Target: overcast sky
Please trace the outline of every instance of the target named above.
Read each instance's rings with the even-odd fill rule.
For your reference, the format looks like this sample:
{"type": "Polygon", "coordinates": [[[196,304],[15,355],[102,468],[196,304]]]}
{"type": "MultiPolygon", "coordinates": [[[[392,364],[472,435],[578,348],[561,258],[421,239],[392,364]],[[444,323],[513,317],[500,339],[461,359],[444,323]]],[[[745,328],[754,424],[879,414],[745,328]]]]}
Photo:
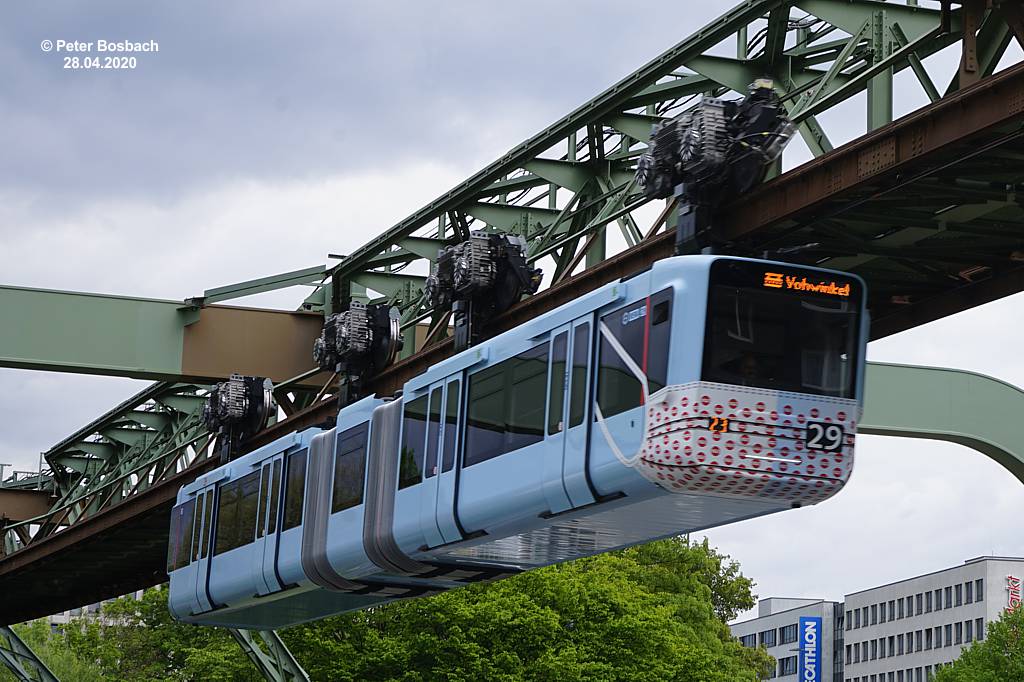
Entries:
{"type": "MultiPolygon", "coordinates": [[[[327,254],[349,251],[719,15],[733,3],[714,0],[697,3],[566,1],[403,3],[102,2],[51,2],[3,4],[0,17],[0,283],[182,299],[212,287],[325,262],[327,254]],[[134,71],[63,70],[64,54],[40,49],[42,40],[93,41],[158,41],[160,52],[138,54],[134,71]]],[[[844,593],[953,565],[980,554],[1023,555],[1024,487],[990,460],[961,446],[861,436],[853,480],[841,494],[824,504],[710,531],[711,541],[740,562],[761,595],[841,598],[844,593]]],[[[0,369],[0,461],[34,469],[38,453],[144,386],[143,382],[0,369]]],[[[1014,297],[871,345],[869,359],[969,368],[1024,386],[1024,360],[1019,355],[1023,298],[1014,297]]],[[[835,143],[852,139],[864,131],[860,101],[821,117],[835,143]]],[[[904,112],[920,102],[920,91],[901,76],[896,108],[904,112]]],[[[797,142],[786,155],[790,166],[807,158],[797,142]]],[[[306,292],[292,291],[286,300],[296,305],[306,292]]]]}

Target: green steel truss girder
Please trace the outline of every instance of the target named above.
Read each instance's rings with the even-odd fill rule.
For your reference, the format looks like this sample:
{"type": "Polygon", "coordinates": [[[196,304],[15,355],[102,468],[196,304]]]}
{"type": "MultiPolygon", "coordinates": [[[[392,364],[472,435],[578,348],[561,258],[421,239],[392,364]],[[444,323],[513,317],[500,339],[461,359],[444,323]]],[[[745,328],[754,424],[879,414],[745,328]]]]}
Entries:
{"type": "Polygon", "coordinates": [[[44,453],[49,477],[47,486],[54,496],[54,505],[44,516],[4,526],[0,556],[8,554],[118,503],[182,471],[191,464],[212,455],[212,439],[201,419],[207,386],[159,382],[152,385],[107,413],[44,453]]]}
{"type": "Polygon", "coordinates": [[[12,628],[8,626],[0,626],[0,660],[14,676],[18,682],[60,682],[57,678],[26,643],[21,640],[12,628]]]}
{"type": "Polygon", "coordinates": [[[228,631],[268,682],[309,682],[310,678],[275,631],[250,630],[229,628],[228,631]]]}
{"type": "MultiPolygon", "coordinates": [[[[743,91],[756,77],[771,76],[811,153],[821,156],[834,148],[818,115],[866,90],[871,94],[865,118],[872,129],[892,119],[892,85],[894,74],[910,68],[929,100],[939,97],[935,82],[952,74],[930,74],[922,60],[961,39],[961,8],[954,2],[946,33],[938,2],[920,6],[900,0],[747,0],[525,142],[344,258],[331,272],[333,297],[325,305],[326,313],[341,309],[354,284],[365,284],[400,308],[405,329],[429,316],[420,288],[436,257],[436,246],[454,242],[468,229],[497,229],[519,233],[527,239],[529,259],[546,271],[545,285],[570,275],[659,230],[667,220],[644,224],[645,202],[635,185],[628,181],[654,121],[681,113],[701,94],[720,96],[743,91]],[[609,222],[617,223],[622,239],[608,240],[606,229],[609,222]],[[409,238],[426,240],[430,248],[410,249],[409,238]]],[[[989,12],[977,37],[986,74],[1005,53],[1009,32],[1002,12],[989,12]]]]}
{"type": "Polygon", "coordinates": [[[978,451],[997,462],[1024,484],[1024,394],[1021,389],[992,377],[962,370],[894,364],[868,363],[865,394],[865,410],[857,431],[862,434],[894,436],[939,440],[957,443],[978,451]]]}

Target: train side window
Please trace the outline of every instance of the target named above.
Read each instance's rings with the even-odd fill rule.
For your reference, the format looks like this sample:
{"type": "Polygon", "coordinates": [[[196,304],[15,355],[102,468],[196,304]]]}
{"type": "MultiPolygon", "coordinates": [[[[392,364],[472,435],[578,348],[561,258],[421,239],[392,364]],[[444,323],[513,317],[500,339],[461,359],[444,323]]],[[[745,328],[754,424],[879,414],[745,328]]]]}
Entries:
{"type": "Polygon", "coordinates": [[[666,289],[651,296],[648,303],[650,314],[650,324],[648,335],[645,371],[648,379],[649,391],[653,393],[666,386],[669,362],[672,297],[674,292],[670,289],[666,289]]]}
{"type": "Polygon", "coordinates": [[[590,323],[579,325],[574,331],[572,369],[569,414],[569,427],[575,427],[582,423],[585,415],[587,390],[590,376],[588,359],[590,343],[590,323]]]}
{"type": "Polygon", "coordinates": [[[464,453],[464,466],[470,466],[543,440],[549,344],[546,343],[471,375],[469,379],[468,412],[464,453]]]}
{"type": "Polygon", "coordinates": [[[290,455],[287,460],[285,490],[285,499],[282,530],[288,530],[299,526],[302,522],[305,480],[306,476],[306,460],[307,450],[303,449],[290,455]]]}
{"type": "Polygon", "coordinates": [[[256,471],[241,478],[221,486],[218,504],[217,536],[213,555],[222,553],[253,542],[257,523],[256,518],[260,485],[260,472],[256,471]]]}
{"type": "Polygon", "coordinates": [[[271,481],[270,478],[271,465],[268,461],[262,468],[261,489],[258,498],[258,504],[256,517],[257,519],[257,538],[261,538],[265,535],[267,511],[264,505],[267,497],[271,481]]]}
{"type": "Polygon", "coordinates": [[[254,472],[239,480],[241,491],[238,506],[238,523],[236,535],[238,546],[248,544],[254,540],[257,522],[257,508],[259,500],[260,482],[258,472],[254,472]]]}
{"type": "Polygon", "coordinates": [[[445,411],[445,422],[442,453],[442,472],[449,472],[454,466],[460,392],[460,381],[456,380],[448,383],[445,411]]]}
{"type": "Polygon", "coordinates": [[[430,393],[430,406],[427,435],[426,455],[424,469],[425,478],[433,477],[437,472],[437,462],[438,454],[442,390],[439,386],[430,393]]]}
{"type": "MultiPolygon", "coordinates": [[[[642,399],[642,389],[640,381],[603,334],[601,334],[599,348],[599,369],[597,399],[602,414],[606,418],[640,406],[642,399]]],[[[601,320],[638,368],[643,366],[644,335],[647,322],[647,301],[638,301],[601,316],[601,320]]]]}
{"type": "Polygon", "coordinates": [[[268,533],[273,533],[277,531],[277,519],[280,491],[282,468],[282,460],[278,459],[273,463],[273,474],[272,478],[271,491],[268,525],[268,533]]]}
{"type": "Polygon", "coordinates": [[[505,412],[505,373],[504,362],[487,368],[469,376],[468,383],[467,416],[463,449],[463,466],[467,467],[500,455],[504,452],[505,412]]]}
{"type": "Polygon", "coordinates": [[[201,539],[200,558],[206,558],[208,553],[210,537],[212,530],[212,524],[214,504],[214,494],[212,489],[206,493],[205,505],[203,515],[203,526],[201,539]]]}
{"type": "Polygon", "coordinates": [[[563,415],[566,371],[567,347],[568,332],[563,332],[557,335],[552,345],[551,360],[551,375],[549,395],[548,432],[549,436],[561,432],[563,427],[562,419],[563,415]]]}
{"type": "Polygon", "coordinates": [[[191,540],[192,552],[191,561],[195,561],[199,559],[201,539],[201,518],[205,500],[206,494],[205,492],[199,495],[196,499],[196,510],[198,510],[198,515],[193,517],[193,531],[191,540]]]}
{"type": "Polygon", "coordinates": [[[189,563],[190,543],[192,537],[195,506],[195,499],[193,498],[173,508],[171,516],[170,538],[167,562],[167,572],[169,573],[185,566],[189,563]]]}
{"type": "Polygon", "coordinates": [[[367,423],[362,423],[343,432],[338,438],[337,454],[335,464],[332,509],[333,513],[359,505],[363,502],[368,427],[367,423]]]}
{"type": "Polygon", "coordinates": [[[213,554],[215,556],[235,547],[235,528],[237,524],[237,508],[240,491],[237,481],[221,485],[217,497],[217,518],[216,535],[213,554]]]}
{"type": "Polygon", "coordinates": [[[546,390],[549,348],[546,343],[521,354],[506,362],[510,363],[506,418],[507,427],[505,453],[539,442],[543,438],[546,401],[546,390]]]}
{"type": "Polygon", "coordinates": [[[403,415],[402,441],[400,455],[400,463],[398,488],[403,489],[419,483],[422,480],[427,409],[427,395],[405,403],[403,415]]]}
{"type": "MultiPolygon", "coordinates": [[[[651,393],[664,388],[667,378],[672,290],[666,289],[641,301],[625,306],[603,316],[601,320],[633,362],[647,377],[648,388],[651,393]]],[[[609,417],[639,406],[642,401],[641,383],[602,333],[599,354],[598,403],[604,416],[609,417]]]]}

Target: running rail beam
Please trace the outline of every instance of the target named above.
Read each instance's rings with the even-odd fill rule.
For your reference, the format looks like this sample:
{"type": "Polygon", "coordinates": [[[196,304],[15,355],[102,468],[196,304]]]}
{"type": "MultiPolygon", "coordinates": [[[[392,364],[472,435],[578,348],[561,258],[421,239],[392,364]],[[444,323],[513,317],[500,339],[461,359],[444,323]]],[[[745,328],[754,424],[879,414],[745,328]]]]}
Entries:
{"type": "Polygon", "coordinates": [[[59,680],[39,658],[31,648],[21,640],[11,627],[5,626],[0,626],[0,662],[5,665],[19,682],[59,682],[59,680]]]}
{"type": "MultiPolygon", "coordinates": [[[[276,384],[313,370],[312,347],[322,328],[323,317],[320,313],[267,310],[186,302],[5,286],[0,286],[0,367],[106,375],[163,381],[215,381],[227,378],[234,372],[271,378],[276,384]]],[[[219,300],[230,294],[215,290],[211,298],[219,300]]],[[[263,289],[247,284],[246,294],[263,289]]],[[[309,385],[321,386],[313,377],[309,385]]]]}
{"type": "Polygon", "coordinates": [[[310,682],[310,678],[288,649],[276,632],[272,630],[265,631],[228,628],[228,631],[268,682],[310,682]]]}
{"type": "Polygon", "coordinates": [[[896,364],[868,363],[865,394],[865,411],[857,432],[863,434],[941,440],[960,444],[981,452],[1004,467],[1020,481],[1024,482],[1024,405],[1024,390],[995,378],[963,370],[896,364]]]}

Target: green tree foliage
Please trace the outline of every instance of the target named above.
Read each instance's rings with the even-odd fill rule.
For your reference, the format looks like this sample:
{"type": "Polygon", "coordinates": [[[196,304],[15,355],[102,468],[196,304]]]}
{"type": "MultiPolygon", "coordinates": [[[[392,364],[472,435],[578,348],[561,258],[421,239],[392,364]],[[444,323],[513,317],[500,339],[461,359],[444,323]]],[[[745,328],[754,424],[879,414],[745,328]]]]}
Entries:
{"type": "Polygon", "coordinates": [[[68,648],[82,658],[95,661],[102,671],[103,679],[121,682],[152,682],[168,680],[239,681],[259,682],[262,678],[230,635],[225,630],[184,624],[172,619],[167,608],[167,589],[156,588],[146,591],[140,601],[130,597],[118,599],[104,606],[105,623],[84,619],[76,621],[66,628],[63,636],[68,648]]]}
{"type": "MultiPolygon", "coordinates": [[[[284,630],[281,635],[313,680],[493,680],[498,681],[531,680],[573,681],[596,680],[727,682],[764,679],[773,662],[762,649],[746,649],[732,638],[725,621],[754,605],[751,581],[740,574],[738,565],[703,543],[672,539],[533,571],[492,584],[472,586],[428,598],[398,602],[284,630]]],[[[64,679],[85,680],[102,679],[141,682],[160,680],[260,680],[255,669],[226,631],[177,623],[167,614],[165,589],[147,590],[142,600],[120,599],[105,607],[106,624],[79,620],[58,637],[65,653],[92,666],[92,677],[71,674],[64,679]]]]}
{"type": "Polygon", "coordinates": [[[398,602],[284,631],[281,635],[315,680],[658,680],[719,681],[754,680],[765,674],[772,661],[762,650],[745,649],[732,638],[723,620],[753,606],[750,580],[740,575],[737,566],[705,544],[692,545],[684,540],[669,540],[543,569],[485,586],[473,586],[421,600],[398,602]]]}
{"type": "Polygon", "coordinates": [[[1024,609],[1019,608],[1011,612],[1004,613],[1000,620],[989,624],[986,638],[965,650],[951,666],[943,668],[935,677],[935,682],[1004,682],[1024,680],[1024,609]]]}
{"type": "MultiPolygon", "coordinates": [[[[102,669],[94,663],[77,655],[77,653],[68,648],[60,635],[53,633],[45,620],[38,620],[30,623],[14,626],[15,632],[35,653],[59,680],[73,680],[77,682],[103,682],[102,669]]],[[[0,664],[0,682],[14,682],[16,677],[0,664]]]]}

